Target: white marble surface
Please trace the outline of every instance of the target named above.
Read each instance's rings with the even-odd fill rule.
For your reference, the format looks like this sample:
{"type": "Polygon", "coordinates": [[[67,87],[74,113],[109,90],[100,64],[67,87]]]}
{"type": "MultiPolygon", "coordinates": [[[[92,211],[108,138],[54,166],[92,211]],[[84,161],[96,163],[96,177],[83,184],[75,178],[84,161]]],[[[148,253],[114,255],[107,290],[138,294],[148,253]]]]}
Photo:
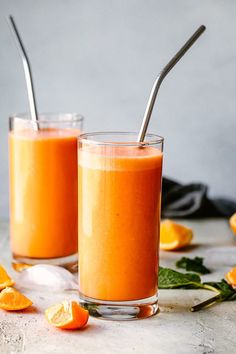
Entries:
{"type": "MultiPolygon", "coordinates": [[[[0,310],[0,354],[21,353],[33,354],[38,353],[58,354],[83,353],[99,353],[106,354],[115,353],[165,354],[220,353],[225,354],[235,352],[236,348],[236,302],[231,302],[220,304],[196,313],[189,312],[189,307],[212,295],[209,291],[197,290],[160,290],[160,314],[150,319],[130,322],[111,322],[90,318],[89,325],[82,331],[61,331],[50,326],[44,318],[43,312],[49,306],[63,299],[76,298],[76,294],[45,292],[43,290],[39,292],[24,291],[34,302],[35,307],[23,313],[8,313],[0,310]]],[[[196,255],[205,257],[206,264],[214,272],[203,279],[221,279],[229,268],[236,264],[236,238],[231,234],[226,220],[207,220],[205,221],[189,221],[185,223],[193,228],[195,235],[192,246],[184,252],[162,252],[160,264],[173,267],[176,259],[180,258],[183,254],[191,257],[196,255]]],[[[8,227],[7,223],[0,223],[0,263],[7,267],[13,277],[14,273],[10,267],[10,254],[8,248],[8,227]]]]}

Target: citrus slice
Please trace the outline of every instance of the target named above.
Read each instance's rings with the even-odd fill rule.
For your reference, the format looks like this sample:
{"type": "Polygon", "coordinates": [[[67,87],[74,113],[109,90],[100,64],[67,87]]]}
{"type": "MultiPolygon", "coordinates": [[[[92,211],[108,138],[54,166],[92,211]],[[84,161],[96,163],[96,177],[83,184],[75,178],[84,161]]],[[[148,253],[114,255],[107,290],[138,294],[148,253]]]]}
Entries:
{"type": "Polygon", "coordinates": [[[3,266],[0,265],[0,290],[1,290],[7,287],[7,286],[11,286],[15,283],[14,282],[3,267],[3,266]]]}
{"type": "Polygon", "coordinates": [[[84,327],[88,321],[89,315],[88,311],[83,308],[75,301],[63,301],[62,303],[56,304],[50,307],[45,311],[45,315],[48,322],[54,326],[63,329],[78,329],[84,327]]]}
{"type": "Polygon", "coordinates": [[[191,229],[183,225],[175,223],[173,221],[166,219],[168,220],[164,220],[161,224],[160,231],[160,249],[163,250],[176,250],[184,247],[190,244],[193,237],[193,233],[191,229]]]}
{"type": "Polygon", "coordinates": [[[236,267],[235,267],[231,269],[225,276],[226,279],[229,284],[233,286],[236,286],[236,267]]]}
{"type": "Polygon", "coordinates": [[[234,234],[236,235],[236,213],[235,213],[230,217],[229,222],[230,226],[234,234]]]}
{"type": "Polygon", "coordinates": [[[32,305],[32,301],[15,289],[10,287],[6,287],[5,289],[1,291],[0,296],[0,308],[9,311],[13,311],[22,310],[27,308],[32,305]]]}

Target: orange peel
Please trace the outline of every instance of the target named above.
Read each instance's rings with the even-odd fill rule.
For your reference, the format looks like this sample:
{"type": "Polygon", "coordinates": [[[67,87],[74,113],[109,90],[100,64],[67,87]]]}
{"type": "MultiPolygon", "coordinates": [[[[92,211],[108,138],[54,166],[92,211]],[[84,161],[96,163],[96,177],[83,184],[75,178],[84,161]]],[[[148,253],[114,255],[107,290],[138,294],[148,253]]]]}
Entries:
{"type": "Polygon", "coordinates": [[[230,217],[229,222],[231,229],[236,236],[236,213],[235,213],[230,217]]]}
{"type": "Polygon", "coordinates": [[[226,279],[229,284],[235,287],[236,285],[236,267],[235,267],[231,269],[225,276],[226,279]]]}
{"type": "Polygon", "coordinates": [[[63,301],[62,303],[56,304],[48,308],[45,312],[45,316],[48,322],[54,326],[58,328],[65,329],[76,329],[83,328],[87,323],[89,316],[88,311],[82,307],[75,301],[63,301]]]}

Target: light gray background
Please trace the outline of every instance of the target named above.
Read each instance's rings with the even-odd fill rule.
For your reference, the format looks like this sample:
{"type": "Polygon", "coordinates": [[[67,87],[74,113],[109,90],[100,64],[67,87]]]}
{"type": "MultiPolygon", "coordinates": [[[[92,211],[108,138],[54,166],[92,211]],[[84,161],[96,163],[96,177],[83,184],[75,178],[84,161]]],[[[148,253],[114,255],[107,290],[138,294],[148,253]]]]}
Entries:
{"type": "Polygon", "coordinates": [[[157,73],[199,25],[204,23],[208,30],[169,75],[161,87],[149,131],[165,136],[165,153],[164,174],[184,182],[201,181],[210,185],[210,195],[224,195],[236,199],[236,19],[236,0],[230,0],[63,0],[0,0],[1,17],[0,24],[0,216],[8,218],[8,163],[7,142],[8,116],[12,113],[20,112],[28,110],[27,99],[22,65],[4,17],[10,13],[14,15],[31,59],[36,87],[39,111],[78,111],[86,117],[86,131],[105,130],[138,130],[150,90],[157,73]]]}

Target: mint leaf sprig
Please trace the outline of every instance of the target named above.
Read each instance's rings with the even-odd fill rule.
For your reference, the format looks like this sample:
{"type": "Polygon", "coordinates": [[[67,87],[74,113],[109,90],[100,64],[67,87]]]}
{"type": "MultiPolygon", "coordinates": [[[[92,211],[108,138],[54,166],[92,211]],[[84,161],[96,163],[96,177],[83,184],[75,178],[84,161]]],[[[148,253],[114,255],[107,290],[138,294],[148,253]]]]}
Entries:
{"type": "Polygon", "coordinates": [[[198,275],[194,273],[182,273],[169,268],[167,268],[159,267],[158,285],[159,289],[174,289],[178,288],[191,289],[195,289],[202,288],[202,284],[199,275],[198,275]]]}
{"type": "Polygon", "coordinates": [[[184,269],[188,271],[192,271],[201,274],[209,274],[210,272],[210,271],[203,263],[203,258],[199,257],[196,257],[192,259],[187,257],[182,257],[181,259],[176,262],[176,267],[184,269]]]}
{"type": "Polygon", "coordinates": [[[200,310],[205,307],[207,307],[214,304],[215,303],[227,301],[236,301],[236,290],[229,284],[223,279],[219,282],[209,282],[203,283],[205,289],[206,289],[210,287],[215,291],[219,293],[215,296],[192,307],[189,309],[193,312],[200,310]]]}
{"type": "Polygon", "coordinates": [[[194,273],[182,273],[169,268],[160,267],[159,270],[158,285],[159,289],[203,289],[213,291],[217,293],[215,296],[194,306],[189,309],[193,312],[200,310],[215,303],[226,301],[236,301],[236,290],[234,289],[223,279],[219,282],[208,282],[202,283],[200,276],[194,273]]]}

